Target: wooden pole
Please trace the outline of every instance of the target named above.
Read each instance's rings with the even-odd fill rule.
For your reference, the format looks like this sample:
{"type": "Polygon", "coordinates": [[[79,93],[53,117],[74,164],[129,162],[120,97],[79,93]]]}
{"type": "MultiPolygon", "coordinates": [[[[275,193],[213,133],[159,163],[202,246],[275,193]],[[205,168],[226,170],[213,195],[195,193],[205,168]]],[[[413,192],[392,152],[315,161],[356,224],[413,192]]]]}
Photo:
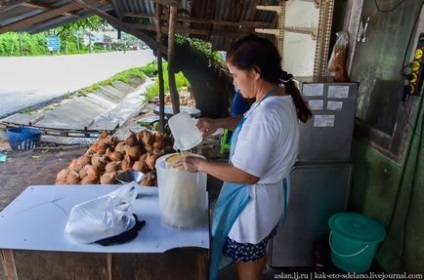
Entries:
{"type": "MultiPolygon", "coordinates": [[[[165,107],[164,100],[164,85],[163,72],[162,57],[162,53],[159,47],[156,51],[157,55],[158,81],[159,79],[159,114],[160,118],[159,123],[159,130],[162,132],[166,131],[165,130],[165,122],[164,105],[165,107]]],[[[160,46],[161,36],[161,17],[162,7],[160,4],[156,3],[156,17],[155,21],[156,29],[156,41],[160,46]]]]}
{"type": "Polygon", "coordinates": [[[169,20],[168,43],[168,73],[170,93],[172,104],[173,114],[179,113],[180,109],[179,98],[179,94],[176,86],[175,77],[174,63],[175,49],[175,41],[174,37],[175,31],[175,25],[177,13],[177,7],[171,5],[170,10],[169,20]]]}

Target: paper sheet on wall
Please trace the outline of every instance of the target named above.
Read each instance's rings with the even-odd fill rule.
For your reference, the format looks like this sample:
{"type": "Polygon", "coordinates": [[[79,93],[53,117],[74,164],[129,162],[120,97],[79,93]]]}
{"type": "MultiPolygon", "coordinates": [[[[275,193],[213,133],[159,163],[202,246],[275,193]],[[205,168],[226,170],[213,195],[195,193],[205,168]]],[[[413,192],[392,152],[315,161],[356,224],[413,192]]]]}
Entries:
{"type": "Polygon", "coordinates": [[[322,110],[324,108],[324,104],[323,100],[319,99],[321,100],[309,100],[308,103],[310,109],[313,110],[322,110]]]}
{"type": "Polygon", "coordinates": [[[329,86],[328,89],[328,98],[337,98],[344,99],[348,98],[349,94],[349,87],[347,86],[329,86]]]}
{"type": "Polygon", "coordinates": [[[314,127],[334,127],[335,117],[335,115],[315,115],[314,118],[314,127]]]}
{"type": "Polygon", "coordinates": [[[319,96],[323,96],[324,92],[324,84],[305,84],[303,85],[303,89],[302,91],[304,96],[313,97],[319,96]]]}
{"type": "Polygon", "coordinates": [[[343,102],[341,101],[328,101],[327,104],[327,110],[330,110],[341,111],[343,106],[343,102]]]}

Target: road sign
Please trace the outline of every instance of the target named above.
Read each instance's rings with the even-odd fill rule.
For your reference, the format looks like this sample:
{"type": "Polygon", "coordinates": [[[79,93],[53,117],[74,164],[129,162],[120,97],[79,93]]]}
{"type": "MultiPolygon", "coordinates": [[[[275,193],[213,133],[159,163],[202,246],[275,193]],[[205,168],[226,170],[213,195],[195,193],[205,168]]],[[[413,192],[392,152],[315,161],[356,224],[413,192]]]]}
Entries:
{"type": "Polygon", "coordinates": [[[47,46],[49,50],[56,50],[56,51],[60,50],[60,38],[55,36],[50,36],[48,37],[47,38],[47,46]]]}

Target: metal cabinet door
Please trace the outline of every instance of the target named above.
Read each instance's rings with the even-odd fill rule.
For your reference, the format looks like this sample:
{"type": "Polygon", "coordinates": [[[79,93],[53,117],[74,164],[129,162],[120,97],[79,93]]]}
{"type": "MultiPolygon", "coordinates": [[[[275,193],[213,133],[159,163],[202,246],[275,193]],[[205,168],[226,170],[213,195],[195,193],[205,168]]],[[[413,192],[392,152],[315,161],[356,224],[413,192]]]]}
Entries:
{"type": "Polygon", "coordinates": [[[308,267],[313,266],[314,260],[314,242],[320,240],[327,238],[329,233],[328,220],[332,214],[345,210],[350,189],[351,165],[346,163],[339,163],[335,164],[316,164],[312,165],[305,164],[296,166],[291,175],[291,182],[288,212],[285,225],[280,225],[277,234],[269,245],[268,256],[268,264],[272,267],[308,267]]]}

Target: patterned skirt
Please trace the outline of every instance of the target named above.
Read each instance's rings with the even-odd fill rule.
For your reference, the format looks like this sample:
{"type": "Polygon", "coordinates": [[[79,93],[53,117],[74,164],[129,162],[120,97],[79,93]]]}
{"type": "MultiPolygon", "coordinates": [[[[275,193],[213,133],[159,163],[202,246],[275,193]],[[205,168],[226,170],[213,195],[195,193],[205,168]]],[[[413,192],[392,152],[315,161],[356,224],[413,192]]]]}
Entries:
{"type": "Polygon", "coordinates": [[[266,251],[266,247],[269,240],[276,235],[278,225],[271,231],[272,232],[257,244],[245,243],[239,243],[227,237],[224,246],[223,251],[223,255],[230,258],[236,262],[245,262],[256,261],[260,259],[265,255],[266,251]]]}

